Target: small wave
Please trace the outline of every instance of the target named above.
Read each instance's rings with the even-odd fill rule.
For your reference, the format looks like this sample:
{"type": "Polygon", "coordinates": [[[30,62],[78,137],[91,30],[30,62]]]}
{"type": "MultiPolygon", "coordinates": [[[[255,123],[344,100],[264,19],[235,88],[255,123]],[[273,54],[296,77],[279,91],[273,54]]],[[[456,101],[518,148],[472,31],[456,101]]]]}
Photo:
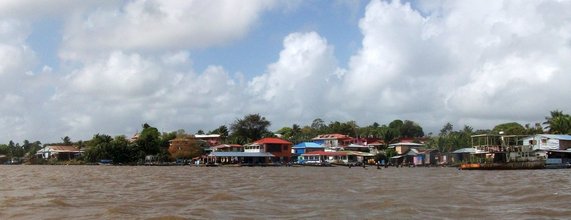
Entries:
{"type": "Polygon", "coordinates": [[[149,218],[148,220],[185,220],[188,218],[184,218],[179,216],[173,216],[169,215],[167,216],[162,216],[149,218]]]}
{"type": "Polygon", "coordinates": [[[238,196],[227,193],[217,193],[207,198],[208,201],[233,201],[244,200],[244,199],[238,196]]]}
{"type": "Polygon", "coordinates": [[[53,206],[58,207],[71,207],[74,206],[70,204],[65,202],[64,200],[60,199],[53,199],[48,202],[53,206]]]}

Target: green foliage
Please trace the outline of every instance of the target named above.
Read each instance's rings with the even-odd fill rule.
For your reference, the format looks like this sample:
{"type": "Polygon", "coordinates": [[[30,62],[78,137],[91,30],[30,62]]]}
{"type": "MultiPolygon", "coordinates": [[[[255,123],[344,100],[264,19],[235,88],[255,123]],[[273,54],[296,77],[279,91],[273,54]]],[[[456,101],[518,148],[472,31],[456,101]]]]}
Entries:
{"type": "Polygon", "coordinates": [[[457,131],[453,131],[453,127],[451,123],[446,123],[440,131],[440,135],[438,137],[434,137],[429,141],[428,145],[433,148],[435,148],[442,152],[451,152],[458,149],[462,148],[471,147],[471,136],[474,130],[469,126],[465,125],[463,129],[457,131]]]}
{"type": "Polygon", "coordinates": [[[226,125],[222,125],[220,126],[214,130],[209,132],[209,134],[219,134],[222,140],[226,139],[229,135],[229,131],[226,125]]]}
{"type": "Polygon", "coordinates": [[[151,126],[145,123],[139,137],[135,143],[135,145],[139,160],[140,159],[144,159],[146,155],[157,155],[161,150],[161,146],[165,143],[160,140],[160,134],[157,128],[151,126]]]}
{"type": "Polygon", "coordinates": [[[315,118],[317,119],[314,119],[310,127],[315,131],[317,132],[321,132],[325,130],[326,128],[325,122],[320,118],[315,118]]]}
{"type": "Polygon", "coordinates": [[[73,144],[70,137],[66,136],[62,138],[61,137],[62,141],[61,145],[64,145],[69,146],[73,145],[73,144]]]}
{"type": "Polygon", "coordinates": [[[246,116],[242,119],[238,119],[233,123],[231,125],[230,129],[232,132],[232,139],[237,143],[243,144],[251,142],[260,139],[265,136],[268,136],[272,133],[268,131],[268,127],[272,124],[265,118],[258,114],[251,114],[246,116]]]}
{"type": "Polygon", "coordinates": [[[163,132],[161,136],[160,137],[160,148],[163,149],[168,149],[170,143],[169,141],[174,139],[178,137],[179,135],[179,133],[177,132],[163,132]]]}
{"type": "Polygon", "coordinates": [[[385,152],[386,157],[389,158],[390,158],[397,155],[397,153],[395,149],[393,148],[389,148],[391,149],[386,149],[385,152]]]}
{"type": "Polygon", "coordinates": [[[405,120],[403,124],[401,126],[399,130],[402,137],[420,137],[424,136],[424,133],[422,127],[413,121],[405,120]]]}
{"type": "Polygon", "coordinates": [[[0,155],[10,155],[11,153],[11,151],[8,145],[4,144],[0,144],[0,155]]]}
{"type": "Polygon", "coordinates": [[[550,112],[550,116],[544,118],[547,120],[542,124],[546,125],[546,130],[551,134],[571,134],[571,116],[567,114],[565,114],[561,111],[559,110],[555,110],[550,112]]]}
{"type": "Polygon", "coordinates": [[[94,162],[98,162],[101,160],[113,160],[114,163],[132,163],[137,161],[136,153],[135,150],[124,136],[118,136],[114,138],[108,135],[102,134],[96,134],[92,139],[88,141],[86,145],[86,149],[83,156],[83,160],[94,163],[94,162]]]}
{"type": "Polygon", "coordinates": [[[500,132],[501,132],[506,135],[521,135],[526,134],[526,130],[521,124],[514,122],[508,122],[510,123],[505,123],[497,125],[492,129],[492,133],[496,134],[500,134],[500,132]]]}

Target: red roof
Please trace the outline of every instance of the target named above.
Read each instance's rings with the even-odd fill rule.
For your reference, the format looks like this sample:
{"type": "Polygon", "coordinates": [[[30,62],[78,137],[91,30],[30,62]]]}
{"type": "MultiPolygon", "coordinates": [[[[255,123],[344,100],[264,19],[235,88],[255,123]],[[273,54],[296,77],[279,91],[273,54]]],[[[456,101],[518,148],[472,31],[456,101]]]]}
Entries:
{"type": "Polygon", "coordinates": [[[265,138],[258,140],[253,143],[260,144],[285,144],[292,145],[292,143],[288,141],[278,138],[265,138]]]}

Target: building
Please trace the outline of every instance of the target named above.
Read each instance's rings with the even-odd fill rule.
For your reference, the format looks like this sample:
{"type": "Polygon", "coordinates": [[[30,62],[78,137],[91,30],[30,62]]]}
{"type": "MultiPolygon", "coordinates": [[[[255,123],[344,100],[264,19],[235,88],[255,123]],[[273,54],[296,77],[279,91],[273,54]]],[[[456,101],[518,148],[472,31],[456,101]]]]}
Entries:
{"type": "Polygon", "coordinates": [[[47,159],[68,160],[69,160],[77,158],[83,153],[83,150],[80,150],[79,147],[75,146],[59,145],[55,145],[51,146],[46,146],[35,153],[38,158],[47,159]]]}
{"type": "Polygon", "coordinates": [[[532,145],[534,150],[566,150],[571,148],[571,135],[565,135],[545,134],[536,134],[538,135],[531,136],[523,139],[523,144],[527,144],[532,145]]]}
{"type": "Polygon", "coordinates": [[[390,143],[389,148],[394,148],[397,153],[397,154],[401,155],[406,153],[411,149],[415,149],[420,148],[424,146],[423,144],[407,142],[400,142],[398,143],[391,144],[390,143]]]}
{"type": "Polygon", "coordinates": [[[215,146],[220,144],[221,142],[221,135],[219,134],[210,134],[206,135],[194,135],[194,138],[205,142],[210,146],[215,146]]]}
{"type": "Polygon", "coordinates": [[[348,156],[347,152],[342,152],[322,151],[314,151],[306,153],[305,153],[301,155],[298,162],[302,164],[321,164],[325,162],[333,164],[348,164],[349,162],[348,156]]]}
{"type": "Polygon", "coordinates": [[[324,146],[326,151],[334,151],[344,147],[345,146],[347,146],[352,143],[353,138],[346,135],[340,134],[321,134],[311,140],[316,143],[324,146]]]}
{"type": "Polygon", "coordinates": [[[294,154],[299,155],[306,153],[308,153],[314,151],[322,151],[324,150],[324,146],[313,142],[302,142],[292,147],[293,151],[294,154]]]}
{"type": "Polygon", "coordinates": [[[571,162],[571,135],[544,134],[538,134],[523,139],[523,144],[527,144],[531,145],[533,150],[538,151],[545,153],[546,157],[546,166],[549,168],[553,168],[568,167],[571,162]]]}
{"type": "Polygon", "coordinates": [[[212,152],[244,152],[244,148],[242,145],[236,144],[221,144],[219,145],[216,146],[212,147],[211,146],[212,152]]]}
{"type": "Polygon", "coordinates": [[[291,149],[292,151],[292,143],[288,141],[278,138],[263,138],[252,143],[244,146],[244,152],[251,153],[269,153],[273,155],[269,162],[290,162],[292,154],[291,149]]]}
{"type": "Polygon", "coordinates": [[[378,154],[382,150],[386,149],[386,144],[381,140],[376,140],[378,141],[369,142],[366,144],[369,148],[371,153],[376,154],[378,154]]]}

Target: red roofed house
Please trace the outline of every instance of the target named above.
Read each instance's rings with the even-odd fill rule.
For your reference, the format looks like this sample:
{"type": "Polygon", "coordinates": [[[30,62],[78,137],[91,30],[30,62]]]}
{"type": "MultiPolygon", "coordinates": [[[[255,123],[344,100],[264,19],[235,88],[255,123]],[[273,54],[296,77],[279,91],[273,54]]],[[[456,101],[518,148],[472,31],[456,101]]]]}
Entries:
{"type": "Polygon", "coordinates": [[[348,146],[352,142],[353,138],[346,135],[340,134],[322,134],[312,139],[313,141],[314,142],[322,145],[325,146],[326,150],[329,151],[344,147],[344,146],[348,146]]]}
{"type": "MultiPolygon", "coordinates": [[[[278,138],[263,138],[252,143],[244,146],[244,152],[248,152],[255,153],[264,152],[272,154],[271,162],[289,162],[291,158],[292,143],[288,141],[278,138]]],[[[265,162],[270,162],[269,160],[265,162]]]]}

